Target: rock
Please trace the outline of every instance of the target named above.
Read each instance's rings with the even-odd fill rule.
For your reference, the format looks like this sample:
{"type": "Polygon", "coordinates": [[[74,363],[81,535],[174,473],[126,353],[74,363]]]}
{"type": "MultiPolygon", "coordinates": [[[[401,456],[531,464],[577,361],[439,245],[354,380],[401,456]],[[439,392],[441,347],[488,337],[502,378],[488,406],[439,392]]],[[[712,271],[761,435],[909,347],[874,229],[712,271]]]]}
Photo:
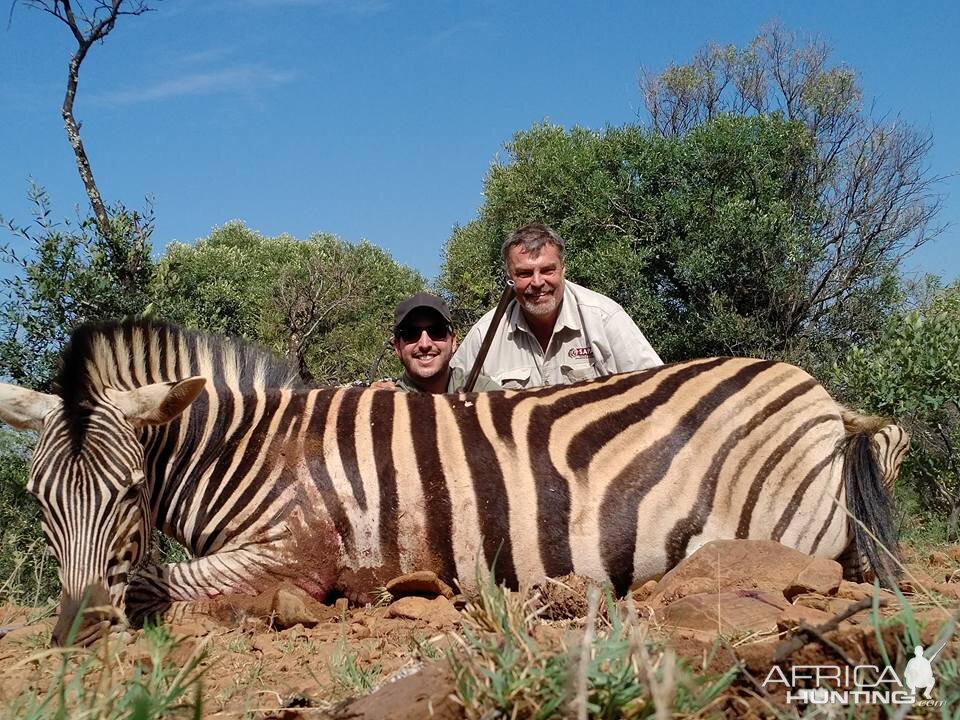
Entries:
{"type": "Polygon", "coordinates": [[[281,657],[283,654],[275,645],[272,640],[268,637],[260,635],[253,638],[252,643],[252,649],[260,653],[265,657],[281,657]]]}
{"type": "MultiPolygon", "coordinates": [[[[815,594],[806,594],[795,597],[793,601],[794,606],[800,606],[821,611],[832,617],[846,611],[854,601],[845,598],[833,597],[827,597],[815,594]]],[[[854,624],[869,621],[872,611],[869,609],[865,609],[848,618],[849,622],[854,624]]]]}
{"type": "Polygon", "coordinates": [[[949,567],[952,565],[950,556],[943,552],[939,551],[933,551],[927,556],[928,564],[935,567],[949,567]]]}
{"type": "Polygon", "coordinates": [[[271,603],[271,611],[272,623],[275,629],[282,630],[299,624],[305,627],[312,627],[319,623],[321,619],[308,604],[307,600],[312,600],[304,591],[288,586],[281,586],[276,590],[271,603]]]}
{"type": "Polygon", "coordinates": [[[680,629],[723,634],[744,634],[758,632],[776,632],[778,619],[783,611],[790,607],[782,596],[754,591],[727,592],[689,595],[674,602],[657,612],[657,616],[664,624],[680,629]]]}
{"type": "Polygon", "coordinates": [[[632,594],[634,601],[639,602],[647,600],[653,593],[658,583],[658,580],[649,580],[638,588],[633,591],[632,594]]]}
{"type": "MultiPolygon", "coordinates": [[[[451,720],[464,717],[463,707],[455,701],[455,680],[452,672],[446,663],[429,663],[414,673],[401,676],[384,684],[372,693],[335,709],[332,716],[338,720],[421,720],[428,717],[437,720],[451,720]]],[[[315,712],[309,717],[316,717],[315,712]]]]}
{"type": "Polygon", "coordinates": [[[960,563],[960,546],[952,546],[946,550],[947,555],[954,561],[960,563]]]}
{"type": "Polygon", "coordinates": [[[298,624],[278,632],[281,636],[292,639],[305,638],[309,637],[304,626],[302,624],[298,624]]]}
{"type": "Polygon", "coordinates": [[[203,622],[198,620],[194,621],[183,622],[171,625],[168,628],[171,634],[180,637],[201,637],[207,635],[216,624],[212,622],[203,622]]]}
{"type": "Polygon", "coordinates": [[[830,620],[832,616],[826,612],[802,605],[792,605],[780,613],[777,619],[777,627],[782,632],[792,629],[802,624],[815,628],[830,620]]]}
{"type": "MultiPolygon", "coordinates": [[[[39,636],[50,632],[49,627],[34,625],[25,625],[11,628],[3,635],[2,640],[3,644],[20,643],[33,640],[35,636],[39,636]]],[[[44,641],[49,638],[44,638],[44,641]]]]}
{"type": "Polygon", "coordinates": [[[809,563],[799,571],[788,587],[784,588],[784,595],[789,599],[803,593],[816,593],[824,595],[831,595],[836,592],[842,581],[842,567],[836,561],[821,557],[812,557],[809,563]]]}
{"type": "Polygon", "coordinates": [[[335,611],[336,616],[341,617],[345,617],[349,609],[349,602],[347,598],[340,597],[336,600],[334,605],[335,611]]]}
{"type": "Polygon", "coordinates": [[[836,593],[837,597],[854,601],[858,601],[873,596],[874,588],[872,584],[866,583],[857,583],[844,580],[840,585],[836,593]]]}
{"type": "Polygon", "coordinates": [[[365,639],[372,636],[371,630],[368,626],[358,622],[350,623],[350,631],[351,637],[358,639],[365,639]]]}
{"type": "Polygon", "coordinates": [[[960,599],[960,584],[954,583],[935,583],[930,589],[940,594],[953,600],[960,599]]]}
{"type": "Polygon", "coordinates": [[[441,596],[431,599],[415,596],[410,596],[398,599],[388,607],[387,616],[392,617],[426,621],[433,625],[440,627],[454,624],[460,621],[461,617],[449,600],[441,596]]]}
{"type": "Polygon", "coordinates": [[[910,573],[901,579],[898,584],[900,590],[905,593],[923,593],[924,589],[928,589],[938,581],[924,572],[911,568],[910,573]]]}
{"type": "Polygon", "coordinates": [[[452,589],[444,582],[437,577],[436,572],[421,570],[396,577],[387,582],[386,589],[395,598],[406,596],[416,595],[429,597],[442,596],[449,600],[453,599],[455,595],[452,589]]]}
{"type": "Polygon", "coordinates": [[[838,586],[842,576],[840,565],[832,560],[810,556],[776,542],[765,540],[719,540],[707,543],[662,578],[647,601],[652,605],[665,605],[685,596],[708,593],[714,594],[742,590],[754,590],[779,595],[787,591],[795,595],[808,592],[813,588],[830,592],[838,586]]]}

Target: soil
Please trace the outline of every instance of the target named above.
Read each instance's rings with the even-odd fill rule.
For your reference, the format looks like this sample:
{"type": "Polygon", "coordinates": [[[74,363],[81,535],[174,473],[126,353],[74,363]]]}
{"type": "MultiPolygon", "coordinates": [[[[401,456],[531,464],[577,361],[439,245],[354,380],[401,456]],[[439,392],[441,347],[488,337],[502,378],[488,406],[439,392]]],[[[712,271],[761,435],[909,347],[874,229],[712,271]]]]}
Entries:
{"type": "MultiPolygon", "coordinates": [[[[267,597],[233,599],[207,605],[200,609],[182,608],[165,627],[179,642],[167,660],[181,666],[204,648],[202,696],[204,718],[266,718],[406,719],[467,717],[456,696],[454,678],[443,653],[455,646],[459,625],[453,606],[462,607],[462,599],[419,598],[405,617],[392,606],[310,606],[280,588],[267,597]]],[[[773,665],[774,652],[790,631],[739,635],[735,629],[718,640],[702,633],[670,630],[649,613],[643,620],[651,637],[664,641],[696,671],[723,672],[737,662],[744,669],[727,694],[711,707],[716,715],[741,718],[773,716],[773,706],[783,706],[784,696],[758,687],[773,665]]],[[[1,605],[0,610],[0,708],[23,692],[46,693],[59,665],[58,653],[47,648],[54,618],[40,609],[1,605]]],[[[804,645],[790,657],[793,664],[836,663],[838,649],[856,662],[885,665],[874,628],[862,615],[825,636],[836,648],[819,641],[804,645]]],[[[553,584],[549,590],[555,603],[533,633],[541,644],[560,646],[583,626],[589,583],[567,578],[564,588],[553,584]]],[[[111,666],[128,673],[136,662],[151,663],[143,630],[129,630],[106,639],[111,666]]],[[[928,647],[953,609],[943,597],[936,604],[920,593],[909,597],[917,615],[926,621],[922,642],[928,647]]],[[[939,556],[931,564],[926,557],[918,558],[912,570],[925,581],[944,581],[960,567],[959,559],[942,568],[939,556]]],[[[899,628],[891,627],[882,632],[885,648],[898,648],[899,628]]],[[[959,647],[952,641],[943,656],[955,656],[959,647]]]]}
{"type": "MultiPolygon", "coordinates": [[[[272,629],[265,620],[248,616],[232,627],[208,614],[186,614],[166,627],[179,641],[169,660],[180,666],[204,645],[207,653],[203,662],[203,709],[205,717],[323,717],[338,714],[339,703],[369,688],[355,678],[370,678],[370,683],[380,683],[442,653],[449,643],[448,628],[439,628],[425,620],[387,617],[387,607],[366,607],[347,610],[310,628],[300,624],[282,630],[272,629]]],[[[54,620],[50,618],[27,624],[37,609],[0,606],[0,628],[16,627],[0,640],[0,708],[8,705],[12,698],[29,687],[40,694],[45,693],[58,662],[46,652],[54,620]]],[[[147,656],[143,629],[108,637],[115,664],[125,668],[147,656]]],[[[409,683],[403,694],[406,703],[415,704],[417,683],[409,683]]],[[[441,707],[449,689],[431,701],[441,707]]],[[[435,688],[436,679],[426,682],[435,688]]],[[[369,700],[362,706],[371,709],[369,700]]]]}

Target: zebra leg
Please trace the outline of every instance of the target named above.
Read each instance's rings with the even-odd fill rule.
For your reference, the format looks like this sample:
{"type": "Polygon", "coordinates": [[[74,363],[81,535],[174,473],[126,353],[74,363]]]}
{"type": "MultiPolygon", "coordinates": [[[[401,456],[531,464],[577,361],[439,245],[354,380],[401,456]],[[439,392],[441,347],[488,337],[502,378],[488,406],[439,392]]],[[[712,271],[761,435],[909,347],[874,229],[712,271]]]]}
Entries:
{"type": "Polygon", "coordinates": [[[284,580],[298,585],[320,601],[335,588],[337,576],[336,567],[304,567],[282,562],[282,545],[271,546],[248,546],[174,564],[145,566],[131,580],[126,592],[125,605],[128,618],[135,624],[141,624],[145,618],[164,614],[174,602],[193,602],[207,600],[228,594],[255,595],[284,580]]]}

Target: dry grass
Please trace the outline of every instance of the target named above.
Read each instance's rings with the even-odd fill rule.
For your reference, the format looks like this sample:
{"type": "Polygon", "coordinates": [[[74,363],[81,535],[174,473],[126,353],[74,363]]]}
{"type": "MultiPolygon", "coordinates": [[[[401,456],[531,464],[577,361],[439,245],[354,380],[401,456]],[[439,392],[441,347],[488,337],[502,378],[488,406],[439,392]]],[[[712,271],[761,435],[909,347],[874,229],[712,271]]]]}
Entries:
{"type": "Polygon", "coordinates": [[[594,588],[588,594],[588,614],[581,627],[568,626],[557,642],[536,639],[544,623],[538,619],[539,598],[529,592],[512,592],[488,582],[479,588],[479,596],[467,605],[462,635],[458,637],[458,648],[448,654],[455,675],[457,697],[468,718],[477,719],[500,713],[503,717],[541,719],[563,716],[579,718],[655,718],[659,720],[713,710],[736,676],[736,668],[718,676],[693,672],[671,650],[652,640],[648,625],[640,621],[631,603],[615,603],[611,595],[594,588]]]}

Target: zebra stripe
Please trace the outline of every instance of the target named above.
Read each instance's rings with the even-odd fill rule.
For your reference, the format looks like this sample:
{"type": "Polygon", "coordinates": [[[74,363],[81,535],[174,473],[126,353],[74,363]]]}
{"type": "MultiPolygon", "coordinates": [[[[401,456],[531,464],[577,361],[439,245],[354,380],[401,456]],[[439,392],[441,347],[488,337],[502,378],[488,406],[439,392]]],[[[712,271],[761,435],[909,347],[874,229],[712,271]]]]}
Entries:
{"type": "MultiPolygon", "coordinates": [[[[111,581],[110,595],[137,615],[172,600],[192,600],[228,592],[254,592],[289,577],[320,599],[340,592],[360,600],[396,573],[428,568],[470,590],[486,567],[510,587],[572,572],[610,582],[618,593],[661,574],[712,538],[772,538],[803,551],[837,558],[852,541],[846,513],[837,510],[864,496],[882,499],[883,487],[872,476],[892,483],[909,441],[899,428],[847,411],[804,371],[784,363],[740,358],[707,358],[540,391],[448,395],[406,394],[377,390],[297,387],[290,370],[256,348],[154,322],[85,327],[75,335],[61,377],[62,408],[47,414],[34,458],[30,489],[41,499],[48,536],[61,565],[65,597],[111,581]],[[170,567],[143,567],[127,588],[128,571],[142,557],[144,540],[154,524],[184,544],[196,559],[170,567]],[[874,456],[853,475],[847,449],[857,437],[874,444],[874,456]],[[104,519],[99,536],[84,532],[79,519],[115,514],[137,519],[136,528],[104,519]],[[124,501],[134,477],[143,478],[140,505],[124,501]],[[202,391],[192,376],[207,378],[202,391]]],[[[864,511],[873,527],[890,525],[882,502],[864,511]]]]}

